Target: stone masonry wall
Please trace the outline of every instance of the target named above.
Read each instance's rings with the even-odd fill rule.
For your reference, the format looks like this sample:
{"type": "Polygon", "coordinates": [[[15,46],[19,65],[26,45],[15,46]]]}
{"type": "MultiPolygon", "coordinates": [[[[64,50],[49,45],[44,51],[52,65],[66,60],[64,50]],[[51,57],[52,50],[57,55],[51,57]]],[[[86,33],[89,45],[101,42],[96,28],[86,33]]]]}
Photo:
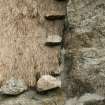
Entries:
{"type": "Polygon", "coordinates": [[[69,0],[67,8],[67,24],[68,28],[65,33],[65,47],[66,51],[65,58],[65,74],[64,81],[66,80],[68,81],[64,82],[65,91],[66,91],[68,97],[71,97],[80,96],[86,93],[96,93],[102,96],[105,96],[105,0],[69,0]]]}

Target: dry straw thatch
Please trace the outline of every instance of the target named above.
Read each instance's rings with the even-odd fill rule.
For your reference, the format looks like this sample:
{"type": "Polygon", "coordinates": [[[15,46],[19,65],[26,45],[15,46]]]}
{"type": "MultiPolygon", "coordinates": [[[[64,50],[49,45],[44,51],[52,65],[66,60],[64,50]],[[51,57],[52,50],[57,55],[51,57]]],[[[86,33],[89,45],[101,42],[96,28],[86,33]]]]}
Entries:
{"type": "Polygon", "coordinates": [[[5,80],[11,79],[9,78],[14,77],[18,79],[23,79],[29,87],[32,87],[36,85],[36,77],[37,73],[41,74],[48,74],[52,72],[57,70],[59,66],[58,55],[59,57],[59,48],[56,47],[52,48],[54,47],[51,48],[44,45],[46,37],[46,28],[45,30],[43,26],[38,23],[37,2],[36,0],[0,0],[0,85],[1,85],[7,81],[5,80]]]}

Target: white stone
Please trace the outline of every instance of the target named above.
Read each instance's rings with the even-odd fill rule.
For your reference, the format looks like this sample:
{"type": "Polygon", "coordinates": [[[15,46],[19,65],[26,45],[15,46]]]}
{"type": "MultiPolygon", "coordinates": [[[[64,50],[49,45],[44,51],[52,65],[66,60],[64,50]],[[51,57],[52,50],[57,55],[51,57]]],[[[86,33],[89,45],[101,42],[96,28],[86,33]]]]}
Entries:
{"type": "Polygon", "coordinates": [[[49,75],[44,75],[38,80],[37,85],[37,90],[40,92],[49,90],[57,88],[60,88],[61,86],[61,81],[56,79],[56,78],[53,77],[49,75]]]}
{"type": "Polygon", "coordinates": [[[10,80],[6,82],[7,83],[3,85],[0,89],[0,93],[8,95],[17,95],[25,91],[26,89],[27,91],[27,87],[23,80],[17,80],[13,78],[10,79],[10,80]]]}
{"type": "Polygon", "coordinates": [[[46,45],[47,44],[53,43],[51,44],[56,43],[54,44],[58,43],[61,43],[62,39],[61,36],[55,35],[50,35],[52,36],[48,36],[46,41],[46,45]]]}

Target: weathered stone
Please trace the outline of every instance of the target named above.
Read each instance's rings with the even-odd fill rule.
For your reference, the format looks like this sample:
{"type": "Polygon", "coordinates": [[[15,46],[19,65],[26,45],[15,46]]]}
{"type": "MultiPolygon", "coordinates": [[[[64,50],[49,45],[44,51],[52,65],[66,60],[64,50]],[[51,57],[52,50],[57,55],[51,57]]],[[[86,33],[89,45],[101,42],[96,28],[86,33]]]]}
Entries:
{"type": "Polygon", "coordinates": [[[64,79],[64,85],[67,85],[64,87],[66,87],[65,91],[66,91],[69,97],[72,96],[76,96],[85,94],[86,92],[91,93],[96,93],[100,95],[105,96],[105,63],[104,65],[105,59],[105,53],[104,55],[105,49],[105,36],[104,38],[105,30],[105,1],[101,0],[69,0],[67,7],[68,26],[68,30],[65,33],[65,47],[67,52],[65,56],[65,75],[67,75],[64,79]],[[66,79],[67,82],[65,82],[66,79]]]}
{"type": "Polygon", "coordinates": [[[61,81],[56,79],[56,78],[53,77],[49,75],[43,75],[37,82],[37,91],[41,92],[46,91],[60,87],[59,88],[61,87],[61,81]]]}
{"type": "Polygon", "coordinates": [[[39,94],[38,94],[34,91],[30,90],[20,95],[13,97],[12,95],[11,97],[9,96],[10,97],[6,96],[1,96],[0,94],[0,105],[21,105],[19,104],[24,105],[64,105],[65,101],[65,99],[63,91],[61,89],[57,89],[57,90],[52,91],[45,93],[47,94],[41,94],[43,95],[39,94]]]}
{"type": "Polygon", "coordinates": [[[71,41],[70,40],[72,40],[72,47],[74,48],[78,47],[76,48],[85,47],[96,47],[94,48],[99,47],[97,48],[102,47],[100,48],[104,47],[105,43],[105,36],[104,38],[105,30],[105,16],[104,12],[105,8],[104,9],[105,5],[105,1],[101,0],[82,0],[84,1],[78,0],[69,0],[67,7],[67,9],[68,23],[69,23],[71,28],[73,29],[71,33],[70,31],[68,37],[72,37],[69,41],[69,46],[71,45],[71,41]]]}
{"type": "MultiPolygon", "coordinates": [[[[86,94],[83,96],[82,96],[78,99],[78,103],[82,103],[84,105],[104,105],[105,104],[104,99],[105,101],[105,97],[100,96],[96,94],[88,94],[90,93],[86,94]]],[[[78,104],[77,103],[77,105],[78,105],[78,104]]]]}
{"type": "Polygon", "coordinates": [[[27,86],[23,80],[17,80],[13,78],[12,78],[5,83],[7,84],[5,84],[0,88],[0,92],[1,94],[12,95],[17,95],[21,93],[22,93],[27,90],[28,87],[27,86]]]}
{"type": "MultiPolygon", "coordinates": [[[[70,98],[70,99],[66,101],[65,105],[77,105],[77,97],[73,97],[75,98],[70,98]]],[[[78,104],[79,104],[79,103],[78,102],[78,104]]]]}
{"type": "Polygon", "coordinates": [[[68,100],[67,100],[65,105],[105,105],[102,103],[105,103],[104,101],[105,97],[100,96],[96,94],[85,93],[83,96],[71,98],[68,100]]]}
{"type": "Polygon", "coordinates": [[[52,35],[54,36],[48,36],[46,40],[46,45],[50,45],[48,46],[53,45],[59,45],[61,43],[62,39],[61,37],[57,35],[52,35]]]}
{"type": "Polygon", "coordinates": [[[91,48],[82,48],[84,49],[80,48],[82,49],[78,50],[78,54],[74,53],[74,51],[72,52],[75,56],[74,57],[75,67],[82,68],[80,69],[73,69],[73,71],[71,71],[71,76],[72,74],[74,78],[78,79],[84,83],[82,84],[88,83],[90,84],[90,88],[93,88],[93,92],[96,92],[98,94],[103,95],[105,94],[104,90],[105,84],[105,76],[104,67],[105,67],[104,63],[105,59],[104,55],[105,49],[91,48]]]}
{"type": "Polygon", "coordinates": [[[46,13],[45,18],[48,19],[53,20],[57,19],[61,19],[65,18],[65,16],[66,14],[61,11],[51,11],[48,13],[46,13]]]}

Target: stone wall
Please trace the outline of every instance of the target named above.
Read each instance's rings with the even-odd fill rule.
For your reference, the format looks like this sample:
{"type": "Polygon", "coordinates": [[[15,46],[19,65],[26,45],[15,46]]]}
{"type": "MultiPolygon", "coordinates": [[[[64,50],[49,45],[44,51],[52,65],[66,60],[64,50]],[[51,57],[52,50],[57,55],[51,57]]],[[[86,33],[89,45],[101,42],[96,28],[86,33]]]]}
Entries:
{"type": "Polygon", "coordinates": [[[65,60],[64,83],[65,90],[67,94],[68,97],[72,97],[84,95],[86,93],[95,93],[102,96],[105,96],[105,1],[103,0],[69,0],[67,8],[67,15],[66,24],[68,28],[66,29],[65,36],[65,42],[64,46],[66,50],[65,56],[65,60]]]}

